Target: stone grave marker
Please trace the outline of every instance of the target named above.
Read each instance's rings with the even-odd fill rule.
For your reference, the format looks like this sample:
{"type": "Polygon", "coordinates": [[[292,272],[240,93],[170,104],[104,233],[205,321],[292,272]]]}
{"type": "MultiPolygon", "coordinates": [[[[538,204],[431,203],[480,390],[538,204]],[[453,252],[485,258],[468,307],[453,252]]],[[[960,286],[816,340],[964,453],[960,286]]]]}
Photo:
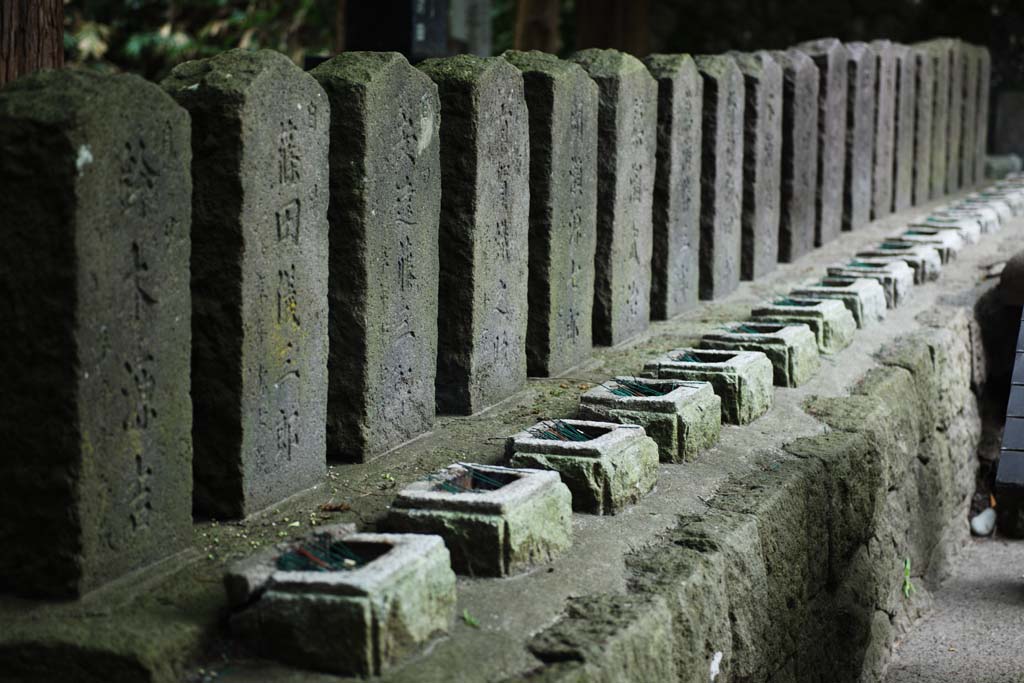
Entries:
{"type": "Polygon", "coordinates": [[[330,201],[328,215],[330,229],[329,328],[327,447],[330,457],[351,461],[364,461],[431,429],[435,410],[435,379],[437,348],[438,228],[441,188],[439,153],[440,106],[435,84],[396,52],[344,52],[310,72],[323,87],[330,105],[330,201]]]}
{"type": "Polygon", "coordinates": [[[850,345],[856,330],[856,323],[851,313],[841,301],[806,299],[784,297],[752,309],[751,317],[757,321],[792,323],[805,323],[816,336],[819,351],[824,354],[834,354],[850,345]]]}
{"type": "Polygon", "coordinates": [[[887,312],[885,292],[881,284],[876,280],[865,278],[840,278],[836,277],[801,286],[791,291],[790,297],[813,300],[834,299],[842,301],[853,316],[858,328],[863,328],[885,319],[887,312]]]}
{"type": "Polygon", "coordinates": [[[782,69],[766,51],[750,53],[730,53],[743,75],[745,97],[744,114],[742,229],[741,258],[741,280],[755,280],[774,270],[778,260],[778,240],[779,236],[782,146],[782,69]]]}
{"type": "Polygon", "coordinates": [[[701,299],[715,299],[723,297],[737,287],[740,279],[742,235],[743,139],[745,98],[743,77],[732,57],[725,55],[699,55],[694,58],[703,83],[700,227],[700,247],[699,260],[700,274],[699,295],[701,299]]]}
{"type": "Polygon", "coordinates": [[[704,349],[759,351],[765,354],[771,362],[774,370],[774,382],[775,386],[794,387],[801,385],[816,374],[820,365],[818,348],[815,335],[806,324],[769,323],[748,321],[728,323],[713,332],[703,335],[700,346],[704,349]]]}
{"type": "Polygon", "coordinates": [[[438,358],[436,394],[438,412],[450,414],[472,414],[516,392],[526,380],[527,286],[529,211],[529,123],[521,72],[501,57],[489,58],[462,55],[450,58],[426,60],[418,66],[437,83],[441,104],[441,163],[440,276],[438,310],[438,358]]]}
{"type": "Polygon", "coordinates": [[[658,84],[658,115],[656,165],[653,206],[653,233],[651,307],[651,319],[669,319],[697,304],[699,288],[699,267],[703,83],[692,56],[684,54],[655,54],[644,59],[646,66],[658,84]]]}
{"type": "Polygon", "coordinates": [[[976,162],[975,177],[977,182],[982,182],[985,178],[985,162],[988,151],[988,137],[990,102],[991,72],[991,55],[989,49],[983,46],[974,47],[978,52],[978,83],[977,106],[976,110],[977,118],[976,153],[975,164],[976,162]]]}
{"type": "Polygon", "coordinates": [[[236,50],[178,65],[161,85],[191,113],[194,185],[192,259],[193,334],[192,347],[196,510],[214,517],[241,517],[259,511],[320,482],[325,473],[328,334],[328,159],[330,107],[318,83],[279,52],[236,50]]]}
{"type": "Polygon", "coordinates": [[[885,263],[900,259],[910,265],[914,272],[914,283],[919,284],[938,279],[942,266],[941,256],[937,250],[927,245],[904,245],[886,241],[876,247],[861,250],[856,253],[856,259],[869,263],[885,263]]]}
{"type": "Polygon", "coordinates": [[[934,69],[934,61],[927,50],[915,46],[910,48],[915,64],[915,97],[914,132],[913,185],[912,204],[916,206],[927,202],[931,197],[931,176],[934,103],[935,84],[934,69]]]}
{"type": "Polygon", "coordinates": [[[773,365],[762,352],[685,348],[679,348],[645,363],[644,374],[655,379],[673,379],[691,381],[710,382],[721,399],[722,422],[737,425],[748,424],[768,411],[773,403],[773,365]]]}
{"type": "Polygon", "coordinates": [[[656,160],[658,84],[640,61],[629,55],[615,50],[592,49],[578,52],[570,58],[582,67],[599,87],[598,146],[597,239],[593,317],[593,337],[596,344],[615,345],[644,331],[650,325],[651,267],[653,243],[652,209],[656,160]]]}
{"type": "Polygon", "coordinates": [[[911,206],[913,199],[915,127],[914,123],[917,100],[916,89],[917,74],[916,55],[911,47],[895,43],[892,47],[895,59],[895,70],[896,74],[895,91],[896,105],[895,110],[893,192],[893,210],[899,212],[911,206]]]}
{"type": "Polygon", "coordinates": [[[877,65],[872,48],[864,42],[852,42],[845,45],[848,55],[847,125],[845,139],[846,154],[843,187],[843,230],[855,230],[870,222],[873,177],[874,123],[876,100],[877,65]]]}
{"type": "Polygon", "coordinates": [[[0,288],[5,294],[5,328],[0,340],[0,384],[8,398],[0,423],[7,451],[0,472],[11,489],[0,504],[0,588],[27,596],[72,598],[136,569],[168,557],[192,544],[192,461],[189,345],[191,316],[189,282],[191,196],[189,116],[157,87],[135,76],[62,70],[37,72],[8,84],[0,93],[0,210],[8,243],[0,258],[0,288]]]}
{"type": "Polygon", "coordinates": [[[620,376],[594,387],[580,397],[579,414],[580,419],[640,425],[658,444],[660,462],[692,462],[702,452],[718,441],[721,425],[721,400],[714,392],[710,383],[675,380],[662,380],[620,376]]]}
{"type": "Polygon", "coordinates": [[[931,75],[933,86],[932,144],[930,156],[930,198],[934,199],[946,194],[946,181],[948,162],[948,146],[950,111],[951,66],[948,41],[935,39],[914,45],[927,53],[931,61],[931,75]]]}
{"type": "Polygon", "coordinates": [[[847,150],[844,144],[847,128],[849,77],[848,61],[849,57],[845,46],[836,38],[825,38],[799,44],[795,46],[814,60],[819,72],[818,145],[818,176],[816,198],[816,245],[820,246],[838,237],[842,228],[842,201],[847,150]]]}
{"type": "Polygon", "coordinates": [[[896,58],[893,44],[887,40],[876,40],[870,44],[875,55],[876,69],[875,142],[873,156],[872,219],[882,218],[892,213],[894,190],[894,171],[896,108],[896,58]]]}
{"type": "Polygon", "coordinates": [[[818,70],[812,59],[800,50],[772,51],[773,58],[782,66],[784,75],[781,215],[779,241],[779,261],[792,262],[815,248],[816,195],[818,172],[818,113],[819,77],[818,70]]]}
{"type": "Polygon", "coordinates": [[[978,51],[970,44],[959,42],[962,65],[962,114],[960,159],[961,163],[960,174],[960,187],[971,187],[982,178],[975,179],[978,125],[977,118],[980,68],[978,51]]]}
{"type": "Polygon", "coordinates": [[[273,546],[231,566],[224,578],[229,600],[236,613],[231,616],[231,628],[255,650],[298,667],[349,676],[378,676],[437,636],[448,632],[456,612],[456,577],[451,568],[449,552],[440,536],[419,534],[356,533],[353,524],[326,525],[302,540],[273,546]]]}
{"type": "Polygon", "coordinates": [[[528,374],[532,376],[557,375],[589,358],[592,348],[592,315],[594,296],[594,264],[597,234],[596,228],[598,99],[598,87],[579,66],[546,53],[509,51],[503,56],[522,72],[530,126],[529,314],[526,345],[528,374]]]}
{"type": "Polygon", "coordinates": [[[943,264],[948,263],[955,258],[964,245],[964,239],[954,231],[923,228],[909,228],[903,232],[892,236],[886,239],[898,244],[924,244],[934,247],[940,254],[943,264]]]}
{"type": "Polygon", "coordinates": [[[636,502],[652,490],[657,481],[659,447],[656,441],[646,434],[644,427],[638,424],[582,420],[554,420],[541,422],[508,438],[506,444],[506,456],[513,467],[556,471],[572,494],[572,506],[575,511],[601,515],[614,515],[636,502]]]}
{"type": "Polygon", "coordinates": [[[914,275],[911,267],[904,262],[900,261],[882,264],[876,263],[868,263],[855,259],[849,262],[827,267],[828,277],[823,281],[829,284],[840,281],[836,278],[869,278],[877,281],[884,287],[887,309],[895,308],[903,304],[909,296],[912,288],[914,275]]]}
{"type": "Polygon", "coordinates": [[[961,186],[961,166],[963,135],[964,101],[964,80],[965,76],[964,61],[964,43],[956,39],[943,39],[947,43],[950,63],[949,80],[949,111],[947,147],[946,193],[951,194],[958,191],[961,186]]]}
{"type": "Polygon", "coordinates": [[[572,546],[572,495],[556,471],[520,469],[479,464],[457,463],[405,488],[395,498],[383,524],[387,529],[400,532],[441,535],[450,552],[452,567],[457,573],[475,576],[506,576],[552,560],[572,546]]]}

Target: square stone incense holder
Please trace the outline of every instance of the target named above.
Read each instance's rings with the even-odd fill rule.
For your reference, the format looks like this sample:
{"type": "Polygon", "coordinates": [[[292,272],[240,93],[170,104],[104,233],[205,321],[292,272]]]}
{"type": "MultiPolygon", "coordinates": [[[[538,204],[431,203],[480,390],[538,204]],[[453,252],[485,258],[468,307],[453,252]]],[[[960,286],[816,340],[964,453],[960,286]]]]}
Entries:
{"type": "Polygon", "coordinates": [[[354,524],[324,526],[301,541],[278,545],[232,565],[224,578],[231,608],[238,610],[231,620],[233,629],[260,654],[301,667],[348,676],[375,676],[438,634],[447,632],[454,615],[456,599],[455,576],[445,544],[437,535],[355,533],[354,524]]]}
{"type": "Polygon", "coordinates": [[[914,278],[913,269],[904,262],[900,261],[885,264],[867,263],[857,259],[847,263],[828,267],[827,272],[830,279],[835,277],[858,278],[868,278],[876,280],[882,285],[885,292],[887,308],[894,308],[900,305],[907,299],[913,286],[914,278]]]}
{"type": "Polygon", "coordinates": [[[580,397],[579,415],[580,419],[640,425],[648,435],[658,443],[660,461],[674,463],[694,460],[699,453],[717,443],[721,426],[721,399],[715,393],[710,383],[631,377],[616,377],[588,391],[580,397]]]}
{"type": "Polygon", "coordinates": [[[763,306],[755,307],[750,316],[757,321],[764,321],[807,324],[815,335],[819,351],[826,354],[833,354],[847,347],[852,341],[857,327],[854,318],[843,302],[831,299],[821,300],[783,297],[763,306]]]}
{"type": "Polygon", "coordinates": [[[954,230],[960,235],[966,244],[977,244],[980,240],[982,230],[981,223],[978,218],[948,215],[933,214],[913,221],[907,225],[908,229],[929,228],[935,229],[954,230]]]}
{"type": "Polygon", "coordinates": [[[726,323],[721,329],[702,336],[701,348],[727,350],[760,351],[768,357],[774,367],[774,382],[775,386],[795,387],[810,379],[819,369],[819,355],[816,336],[805,323],[771,323],[750,321],[726,323]]]}
{"type": "Polygon", "coordinates": [[[877,280],[866,278],[840,277],[826,277],[820,281],[799,287],[790,292],[790,297],[814,300],[824,300],[829,299],[841,301],[853,316],[858,328],[862,328],[885,319],[887,312],[885,290],[877,280]]]}
{"type": "Polygon", "coordinates": [[[572,545],[572,496],[557,472],[534,469],[518,469],[487,465],[458,463],[405,488],[395,498],[384,524],[391,531],[441,535],[451,553],[453,569],[460,574],[483,576],[505,576],[538,564],[549,562],[572,545]]]}
{"type": "Polygon", "coordinates": [[[916,245],[902,245],[890,242],[883,242],[876,247],[857,252],[856,259],[870,263],[886,263],[901,259],[913,268],[915,284],[919,284],[938,279],[942,266],[941,257],[936,249],[928,246],[916,245]]]}
{"type": "Polygon", "coordinates": [[[506,443],[506,454],[513,466],[555,470],[572,493],[573,510],[595,514],[615,514],[650,492],[657,480],[659,446],[640,425],[580,420],[553,420],[538,423],[529,429],[509,437],[506,443]]]}
{"type": "Polygon", "coordinates": [[[753,351],[736,351],[688,348],[679,348],[645,363],[644,374],[657,379],[675,379],[710,382],[721,399],[722,421],[731,424],[743,425],[753,421],[769,410],[774,402],[773,383],[774,370],[771,362],[764,353],[753,351]]]}
{"type": "Polygon", "coordinates": [[[943,264],[947,264],[955,258],[964,245],[964,238],[955,231],[926,228],[909,228],[902,233],[888,237],[886,241],[896,244],[921,245],[931,246],[939,252],[943,264]]]}

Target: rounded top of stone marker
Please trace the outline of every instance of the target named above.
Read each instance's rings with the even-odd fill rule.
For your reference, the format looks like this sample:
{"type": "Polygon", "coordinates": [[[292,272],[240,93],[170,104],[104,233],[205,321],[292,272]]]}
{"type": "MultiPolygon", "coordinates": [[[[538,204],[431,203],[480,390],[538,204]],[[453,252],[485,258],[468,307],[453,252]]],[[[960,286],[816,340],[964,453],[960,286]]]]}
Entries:
{"type": "Polygon", "coordinates": [[[647,69],[641,61],[629,54],[613,49],[590,48],[576,52],[569,59],[584,68],[590,77],[596,79],[615,78],[638,71],[647,74],[647,69]]]}
{"type": "Polygon", "coordinates": [[[657,79],[672,79],[682,75],[697,76],[697,69],[693,57],[685,52],[675,54],[652,54],[646,57],[643,61],[652,75],[657,79]]]}
{"type": "Polygon", "coordinates": [[[353,51],[343,52],[320,64],[309,72],[319,81],[335,79],[353,83],[368,84],[394,69],[399,69],[404,74],[415,74],[415,77],[426,79],[425,75],[411,66],[407,60],[400,52],[374,52],[353,51]]]}
{"type": "Polygon", "coordinates": [[[735,61],[739,69],[746,77],[759,78],[776,78],[781,77],[782,68],[769,52],[761,50],[753,52],[742,52],[732,51],[728,53],[735,61]]]}
{"type": "Polygon", "coordinates": [[[694,60],[697,68],[703,75],[714,78],[720,78],[739,74],[739,69],[734,58],[728,54],[716,54],[714,55],[695,55],[694,60]]]}
{"type": "Polygon", "coordinates": [[[84,123],[94,114],[107,120],[109,109],[138,107],[141,100],[155,111],[162,109],[179,111],[184,118],[188,114],[177,105],[171,97],[155,84],[133,74],[106,74],[90,71],[67,69],[37,71],[13,81],[0,89],[0,117],[36,120],[41,123],[69,125],[84,123]]]}
{"type": "Polygon", "coordinates": [[[830,37],[804,41],[794,46],[795,48],[804,52],[811,56],[828,56],[840,53],[845,49],[843,43],[836,38],[830,37]]]}
{"type": "Polygon", "coordinates": [[[315,80],[291,61],[288,57],[278,52],[266,49],[256,50],[232,49],[210,58],[188,61],[176,66],[161,84],[164,89],[176,95],[182,95],[193,92],[200,96],[204,91],[217,91],[221,96],[232,95],[241,96],[248,92],[265,77],[284,76],[295,79],[310,79],[315,85],[315,80]]]}
{"type": "Polygon", "coordinates": [[[803,51],[795,48],[791,48],[786,50],[777,50],[769,52],[770,56],[786,71],[795,72],[802,72],[818,69],[813,59],[803,51]]]}
{"type": "Polygon", "coordinates": [[[554,78],[573,78],[586,75],[585,71],[576,63],[561,59],[556,55],[536,50],[526,51],[508,50],[501,54],[503,58],[524,73],[533,73],[544,74],[554,78]]]}
{"type": "Polygon", "coordinates": [[[461,54],[453,57],[433,58],[425,60],[416,66],[420,69],[437,83],[450,82],[474,84],[493,74],[513,74],[520,77],[519,70],[501,57],[482,57],[474,55],[461,54]]]}

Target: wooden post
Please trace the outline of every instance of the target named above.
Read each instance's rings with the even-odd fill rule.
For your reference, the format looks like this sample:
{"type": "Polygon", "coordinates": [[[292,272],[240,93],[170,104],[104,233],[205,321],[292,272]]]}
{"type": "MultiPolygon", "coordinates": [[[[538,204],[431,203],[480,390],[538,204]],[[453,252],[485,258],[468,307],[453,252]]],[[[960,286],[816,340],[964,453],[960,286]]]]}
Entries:
{"type": "Polygon", "coordinates": [[[63,27],[64,15],[63,0],[1,0],[0,5],[0,86],[21,76],[43,68],[59,68],[64,63],[63,44],[63,27]]]}
{"type": "Polygon", "coordinates": [[[557,53],[561,46],[559,30],[560,16],[560,0],[518,0],[514,44],[516,50],[538,50],[550,53],[557,53]]]}
{"type": "Polygon", "coordinates": [[[576,49],[595,48],[613,48],[636,55],[646,55],[648,51],[649,17],[648,0],[576,0],[576,49]]]}

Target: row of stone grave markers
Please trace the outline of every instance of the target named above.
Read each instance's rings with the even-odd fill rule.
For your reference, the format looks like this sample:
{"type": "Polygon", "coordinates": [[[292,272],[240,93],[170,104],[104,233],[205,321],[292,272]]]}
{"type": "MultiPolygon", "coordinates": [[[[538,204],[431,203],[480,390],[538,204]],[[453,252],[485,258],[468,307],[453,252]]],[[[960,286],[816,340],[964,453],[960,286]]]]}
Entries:
{"type": "Polygon", "coordinates": [[[745,277],[755,278],[873,217],[882,217],[908,198],[922,202],[976,181],[987,113],[987,51],[947,38],[904,49],[886,41],[845,45],[827,38],[788,50],[747,55],[652,55],[644,62],[616,51],[585,50],[564,61],[541,52],[428,60],[415,69],[396,53],[344,53],[305,74],[280,53],[236,50],[178,66],[159,87],[130,76],[58,71],[31,75],[0,90],[0,212],[13,246],[0,257],[0,278],[9,310],[1,376],[14,400],[1,417],[2,434],[18,456],[1,465],[19,492],[0,507],[0,539],[16,550],[0,560],[0,586],[25,594],[74,596],[188,546],[191,515],[243,518],[323,480],[327,457],[350,461],[371,458],[429,430],[436,412],[471,414],[518,391],[528,374],[555,375],[587,358],[593,344],[615,344],[641,333],[652,318],[673,316],[697,300],[725,296],[745,277]],[[64,539],[61,558],[38,551],[43,539],[64,539]],[[49,514],[28,501],[50,499],[49,514]]]}
{"type": "Polygon", "coordinates": [[[233,631],[260,654],[304,667],[344,674],[375,675],[450,627],[456,602],[455,573],[500,578],[552,560],[572,546],[571,512],[615,515],[654,489],[658,464],[690,461],[717,441],[722,421],[743,426],[767,412],[773,403],[773,386],[796,387],[817,373],[820,354],[835,354],[852,343],[855,330],[884,320],[887,309],[901,305],[914,286],[938,278],[941,268],[965,246],[996,230],[1010,217],[1024,215],[1024,183],[1011,178],[911,221],[876,247],[857,252],[851,261],[828,268],[825,278],[794,289],[787,297],[753,308],[750,321],[730,323],[704,336],[698,348],[679,348],[646,363],[640,376],[614,376],[580,397],[579,419],[548,419],[506,439],[507,466],[457,463],[400,491],[382,525],[393,533],[359,534],[351,524],[324,528],[305,539],[270,548],[232,567],[224,577],[233,608],[233,631]],[[307,624],[327,625],[328,638],[308,638],[307,624]]]}

